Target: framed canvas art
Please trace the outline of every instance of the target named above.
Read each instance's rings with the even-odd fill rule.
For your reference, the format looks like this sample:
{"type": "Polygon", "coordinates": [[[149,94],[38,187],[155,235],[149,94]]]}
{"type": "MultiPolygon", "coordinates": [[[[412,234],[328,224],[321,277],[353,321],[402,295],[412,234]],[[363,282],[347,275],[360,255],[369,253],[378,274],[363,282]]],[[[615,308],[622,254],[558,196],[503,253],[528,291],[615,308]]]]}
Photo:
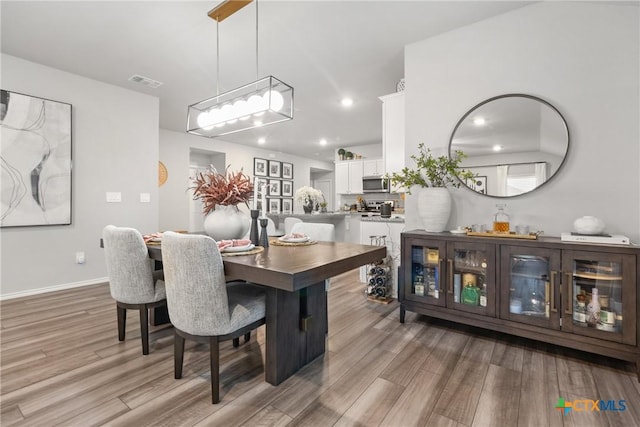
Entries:
{"type": "Polygon", "coordinates": [[[281,174],[281,162],[277,161],[269,160],[269,172],[268,176],[271,177],[280,178],[281,174]]]}
{"type": "Polygon", "coordinates": [[[284,162],[281,163],[282,174],[283,175],[281,175],[283,179],[293,179],[293,164],[284,162]]]}
{"type": "Polygon", "coordinates": [[[0,157],[2,161],[2,185],[0,191],[2,206],[0,221],[0,227],[54,225],[71,225],[72,199],[71,185],[72,155],[72,108],[71,104],[46,99],[9,91],[1,90],[0,121],[1,128],[0,147],[0,157]]]}
{"type": "Polygon", "coordinates": [[[279,213],[280,211],[281,198],[273,198],[268,200],[268,211],[271,213],[279,213]]]}
{"type": "Polygon", "coordinates": [[[268,162],[266,159],[258,158],[254,158],[254,176],[267,176],[268,172],[267,170],[268,166],[268,162]]]}
{"type": "Polygon", "coordinates": [[[276,197],[281,195],[281,180],[271,179],[269,181],[269,185],[268,196],[272,197],[276,196],[276,197]]]}
{"type": "Polygon", "coordinates": [[[487,176],[477,176],[477,177],[470,179],[467,180],[467,186],[473,190],[482,194],[486,194],[487,184],[487,176]]]}
{"type": "Polygon", "coordinates": [[[293,199],[291,198],[284,198],[283,197],[281,206],[282,212],[283,213],[292,213],[293,211],[293,199]]]}
{"type": "Polygon", "coordinates": [[[281,190],[281,195],[284,197],[292,197],[293,195],[293,181],[288,181],[284,180],[282,181],[281,190]]]}

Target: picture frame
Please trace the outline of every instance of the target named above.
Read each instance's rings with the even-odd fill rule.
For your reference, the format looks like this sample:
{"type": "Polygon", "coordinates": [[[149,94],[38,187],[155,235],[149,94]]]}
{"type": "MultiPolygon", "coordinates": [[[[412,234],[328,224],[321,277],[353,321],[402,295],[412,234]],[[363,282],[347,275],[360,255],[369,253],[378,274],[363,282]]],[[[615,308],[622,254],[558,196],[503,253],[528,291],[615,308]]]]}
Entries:
{"type": "Polygon", "coordinates": [[[0,116],[1,135],[0,140],[0,156],[3,162],[3,170],[7,171],[8,179],[4,179],[0,191],[2,202],[2,213],[0,217],[0,227],[43,226],[68,225],[72,223],[72,104],[0,89],[2,112],[0,116]]]}
{"type": "Polygon", "coordinates": [[[281,195],[281,180],[274,179],[270,179],[268,182],[268,191],[267,196],[272,197],[277,197],[281,195]]]}
{"type": "Polygon", "coordinates": [[[258,177],[254,177],[254,194],[258,196],[258,197],[262,197],[263,192],[265,195],[265,197],[268,193],[268,189],[269,181],[267,178],[258,177]]]}
{"type": "Polygon", "coordinates": [[[268,200],[268,212],[271,213],[280,213],[281,207],[281,199],[279,198],[272,198],[268,200]]]}
{"type": "Polygon", "coordinates": [[[281,162],[272,160],[269,160],[268,163],[269,167],[268,171],[268,175],[269,177],[280,178],[281,176],[281,162]]]}
{"type": "Polygon", "coordinates": [[[293,213],[293,198],[283,198],[282,201],[281,205],[281,209],[282,213],[288,214],[293,213]]]}
{"type": "Polygon", "coordinates": [[[281,189],[281,195],[284,197],[292,197],[293,195],[293,181],[282,180],[281,189]]]}
{"type": "Polygon", "coordinates": [[[268,160],[260,158],[255,157],[254,160],[254,173],[253,171],[254,176],[268,176],[268,160]]]}
{"type": "Polygon", "coordinates": [[[281,165],[281,177],[284,179],[288,179],[292,180],[293,178],[293,165],[292,163],[282,162],[281,165]]]}
{"type": "Polygon", "coordinates": [[[474,178],[468,179],[466,185],[472,190],[482,194],[486,194],[487,186],[487,176],[477,176],[474,178]]]}

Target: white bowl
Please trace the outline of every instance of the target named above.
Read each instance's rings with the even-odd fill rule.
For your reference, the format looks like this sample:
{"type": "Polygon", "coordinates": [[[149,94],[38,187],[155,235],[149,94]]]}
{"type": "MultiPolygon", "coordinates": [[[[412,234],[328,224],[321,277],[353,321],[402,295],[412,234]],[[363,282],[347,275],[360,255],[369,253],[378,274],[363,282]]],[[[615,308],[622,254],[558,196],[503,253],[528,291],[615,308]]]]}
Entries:
{"type": "Polygon", "coordinates": [[[604,231],[605,227],[605,223],[601,219],[591,216],[584,216],[579,218],[574,221],[573,226],[575,232],[581,234],[593,235],[600,234],[604,231]]]}

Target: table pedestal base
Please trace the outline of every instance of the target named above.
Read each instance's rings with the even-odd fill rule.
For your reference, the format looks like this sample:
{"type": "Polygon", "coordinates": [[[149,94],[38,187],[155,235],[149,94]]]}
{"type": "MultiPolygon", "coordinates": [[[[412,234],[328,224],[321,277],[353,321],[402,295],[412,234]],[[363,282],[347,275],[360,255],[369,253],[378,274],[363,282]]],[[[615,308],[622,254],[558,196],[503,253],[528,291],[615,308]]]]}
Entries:
{"type": "Polygon", "coordinates": [[[273,385],[277,385],[292,375],[305,365],[324,353],[326,348],[327,316],[327,300],[324,280],[296,292],[290,292],[274,288],[267,288],[266,339],[266,358],[265,375],[266,381],[273,385]]]}

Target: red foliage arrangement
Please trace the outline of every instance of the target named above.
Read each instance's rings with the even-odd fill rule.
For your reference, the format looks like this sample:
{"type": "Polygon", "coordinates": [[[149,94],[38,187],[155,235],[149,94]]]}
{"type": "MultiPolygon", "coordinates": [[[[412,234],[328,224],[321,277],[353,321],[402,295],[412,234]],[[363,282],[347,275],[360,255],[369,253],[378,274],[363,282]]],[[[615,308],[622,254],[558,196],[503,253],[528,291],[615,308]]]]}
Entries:
{"type": "Polygon", "coordinates": [[[245,175],[241,169],[239,172],[228,172],[229,166],[228,165],[225,174],[218,173],[213,166],[209,166],[206,172],[199,172],[192,181],[194,186],[189,188],[194,190],[194,200],[202,200],[203,204],[203,213],[206,215],[212,211],[218,205],[230,205],[234,206],[243,202],[249,207],[248,202],[253,193],[254,187],[249,176],[245,175]]]}

